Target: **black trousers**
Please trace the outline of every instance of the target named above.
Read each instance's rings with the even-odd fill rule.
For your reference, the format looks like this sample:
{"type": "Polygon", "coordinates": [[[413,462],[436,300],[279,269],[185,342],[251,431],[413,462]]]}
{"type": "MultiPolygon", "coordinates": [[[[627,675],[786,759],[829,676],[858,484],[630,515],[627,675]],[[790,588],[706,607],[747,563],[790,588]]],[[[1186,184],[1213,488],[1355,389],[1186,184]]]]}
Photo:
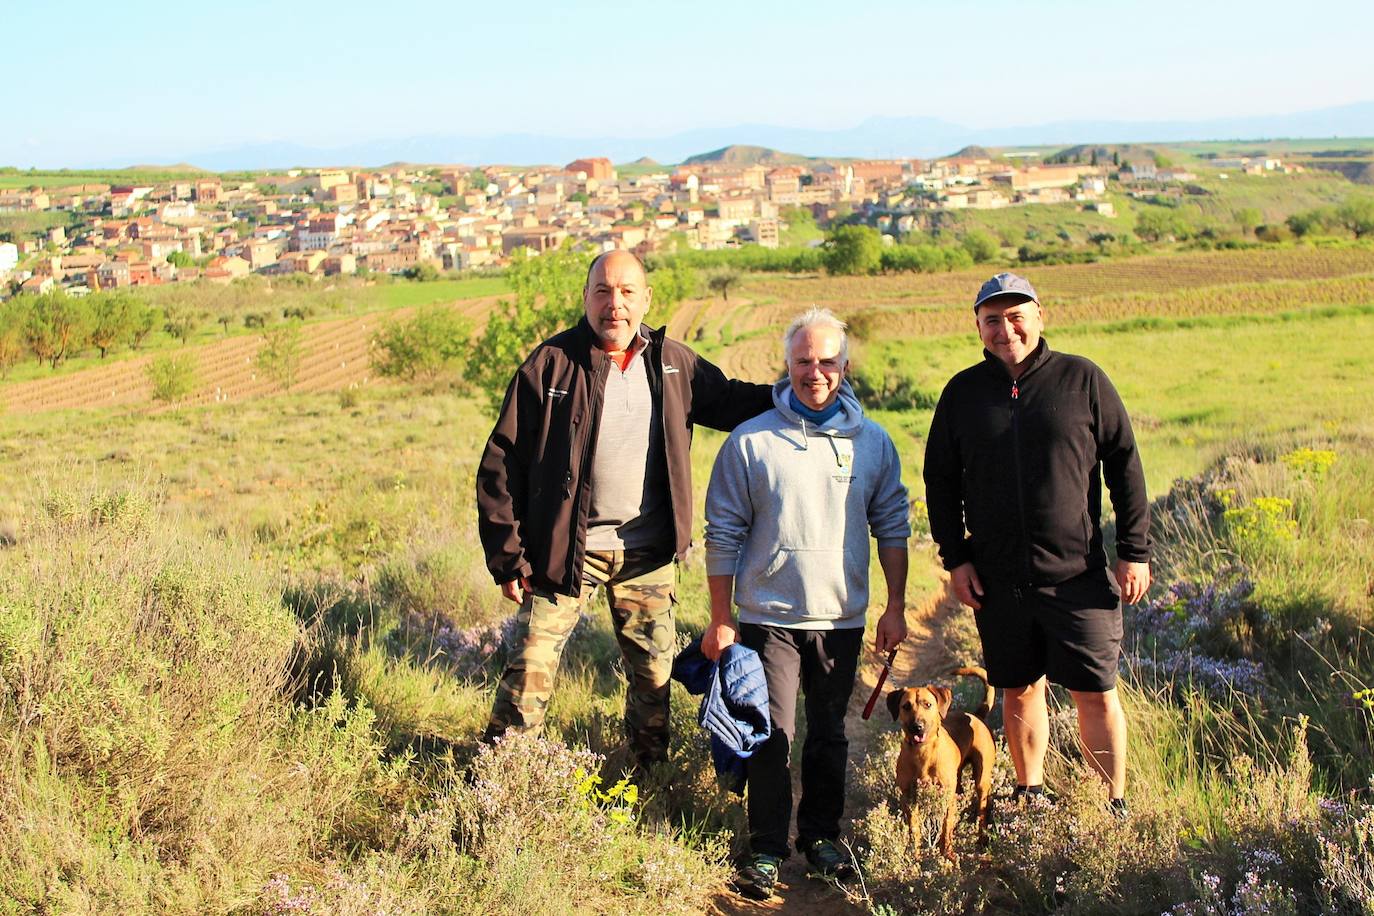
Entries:
{"type": "Polygon", "coordinates": [[[808,630],[743,623],[739,625],[740,642],[760,654],[768,686],[770,715],[773,730],[769,740],[747,760],[747,812],[752,852],[787,858],[793,797],[789,762],[795,734],[798,686],[804,694],[807,730],[801,757],[801,797],[797,809],[797,849],[816,839],[837,840],[843,811],[848,745],[844,721],[855,678],[864,629],[808,630]]]}

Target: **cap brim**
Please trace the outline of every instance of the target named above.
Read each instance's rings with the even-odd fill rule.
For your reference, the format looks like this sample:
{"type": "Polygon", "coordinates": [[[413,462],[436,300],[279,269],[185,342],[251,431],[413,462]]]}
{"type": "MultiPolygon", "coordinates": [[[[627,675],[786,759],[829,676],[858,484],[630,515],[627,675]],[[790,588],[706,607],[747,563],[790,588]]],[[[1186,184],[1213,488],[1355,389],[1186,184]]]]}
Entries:
{"type": "Polygon", "coordinates": [[[1038,299],[1031,295],[1023,292],[1011,290],[1004,291],[996,291],[980,298],[976,301],[973,307],[975,311],[983,305],[996,299],[1005,298],[1014,298],[1019,302],[1029,301],[1034,302],[1039,305],[1038,299]]]}

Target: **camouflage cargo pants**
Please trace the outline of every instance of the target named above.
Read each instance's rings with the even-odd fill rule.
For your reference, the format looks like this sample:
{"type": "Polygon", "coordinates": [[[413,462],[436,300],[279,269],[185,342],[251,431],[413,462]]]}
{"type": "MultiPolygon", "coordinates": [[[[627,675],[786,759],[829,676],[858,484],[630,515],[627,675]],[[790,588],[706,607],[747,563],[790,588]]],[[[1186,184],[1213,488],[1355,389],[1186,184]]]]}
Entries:
{"type": "Polygon", "coordinates": [[[531,731],[541,728],[563,650],[584,605],[598,586],[604,586],[629,680],[625,711],[625,729],[636,760],[644,765],[666,758],[669,736],[669,684],[675,644],[674,617],[676,567],[671,555],[656,547],[610,552],[587,552],[581,592],[578,596],[526,593],[517,616],[509,659],[498,686],[485,738],[489,740],[511,729],[531,731]]]}

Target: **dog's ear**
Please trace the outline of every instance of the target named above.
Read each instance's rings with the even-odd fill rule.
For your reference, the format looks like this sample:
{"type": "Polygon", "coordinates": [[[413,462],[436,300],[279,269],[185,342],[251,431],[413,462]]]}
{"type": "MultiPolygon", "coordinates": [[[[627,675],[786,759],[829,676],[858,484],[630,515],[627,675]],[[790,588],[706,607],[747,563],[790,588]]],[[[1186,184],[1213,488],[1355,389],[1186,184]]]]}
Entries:
{"type": "Polygon", "coordinates": [[[938,711],[941,718],[944,718],[948,713],[952,703],[952,693],[949,688],[942,686],[935,686],[930,688],[937,698],[938,702],[938,711]]]}
{"type": "Polygon", "coordinates": [[[898,688],[889,692],[886,698],[886,704],[894,720],[898,719],[900,710],[901,699],[904,689],[898,688]]]}

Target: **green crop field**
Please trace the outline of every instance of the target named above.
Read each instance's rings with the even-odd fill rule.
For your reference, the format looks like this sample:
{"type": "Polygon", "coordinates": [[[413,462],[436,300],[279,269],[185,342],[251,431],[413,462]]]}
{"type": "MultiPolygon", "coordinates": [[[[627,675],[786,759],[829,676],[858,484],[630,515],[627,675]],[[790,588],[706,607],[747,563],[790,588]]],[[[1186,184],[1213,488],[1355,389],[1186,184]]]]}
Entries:
{"type": "MultiPolygon", "coordinates": [[[[503,658],[502,628],[511,611],[486,573],[475,537],[474,470],[490,422],[469,382],[454,380],[279,395],[170,409],[141,406],[0,414],[0,899],[15,911],[294,912],[735,912],[723,884],[746,829],[740,805],[714,782],[693,699],[675,690],[670,763],[612,795],[627,761],[618,730],[624,689],[607,612],[595,603],[569,643],[544,738],[477,749],[503,658]]],[[[1095,359],[1113,378],[1133,416],[1155,509],[1156,564],[1150,609],[1129,610],[1123,697],[1131,729],[1129,820],[1108,816],[1071,736],[1072,708],[1056,700],[1050,776],[1058,806],[1000,811],[986,851],[961,830],[959,864],[941,867],[933,850],[912,854],[893,802],[891,722],[852,720],[848,831],[867,875],[861,887],[809,890],[807,911],[1164,913],[1366,912],[1373,895],[1374,775],[1374,396],[1365,341],[1374,335],[1374,250],[1358,244],[1146,256],[1028,270],[1045,297],[1050,345],[1095,359]]],[[[780,328],[813,301],[854,319],[856,380],[899,447],[918,533],[925,530],[920,467],[932,402],[951,373],[981,357],[968,304],[987,266],[966,272],[853,278],[749,274],[729,299],[691,299],[674,312],[673,331],[733,372],[762,381],[777,376],[780,328]]],[[[916,537],[908,604],[914,631],[894,680],[941,680],[953,664],[978,658],[972,615],[948,602],[928,539],[916,537]]],[[[321,317],[444,302],[477,319],[505,281],[485,278],[271,293],[273,305],[315,303],[321,317]]],[[[677,620],[684,640],[709,618],[702,558],[696,549],[683,560],[677,620]]],[[[692,452],[698,517],[711,462],[724,435],[702,430],[692,452]]],[[[239,315],[265,306],[231,286],[203,307],[239,315]]],[[[1011,788],[1004,749],[995,772],[998,794],[1011,788]]]]}

